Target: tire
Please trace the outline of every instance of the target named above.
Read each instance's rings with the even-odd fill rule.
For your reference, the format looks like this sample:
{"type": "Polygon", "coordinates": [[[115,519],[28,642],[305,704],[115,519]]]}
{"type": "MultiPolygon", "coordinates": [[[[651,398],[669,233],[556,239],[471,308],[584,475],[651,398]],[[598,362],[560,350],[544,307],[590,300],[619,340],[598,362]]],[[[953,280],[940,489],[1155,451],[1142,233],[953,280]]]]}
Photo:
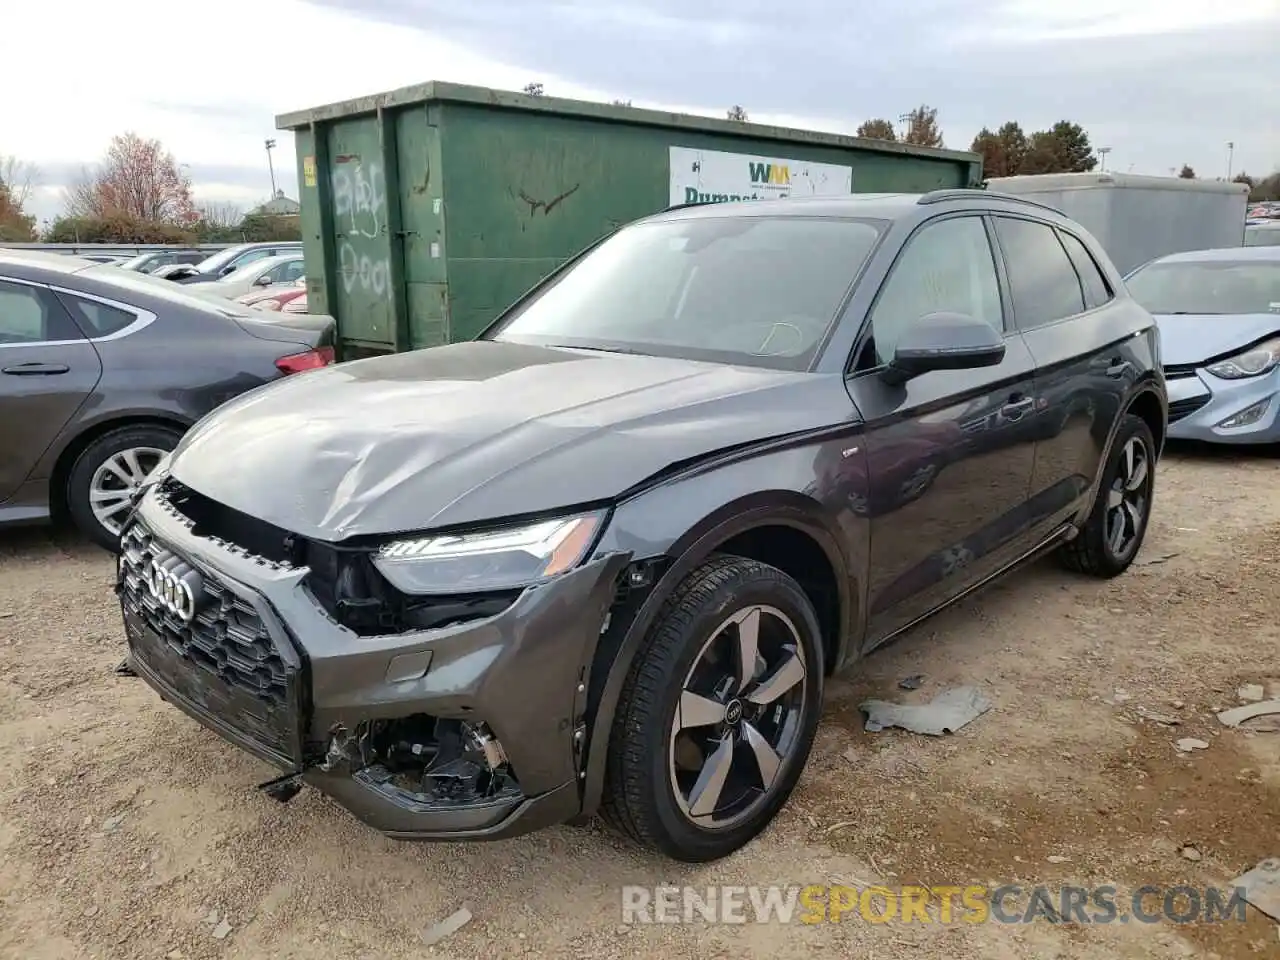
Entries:
{"type": "Polygon", "coordinates": [[[1157,461],[1154,438],[1146,422],[1134,414],[1126,414],[1116,434],[1090,515],[1078,535],[1060,548],[1057,555],[1067,569],[1101,578],[1112,578],[1127,570],[1138,552],[1145,537],[1154,498],[1154,478],[1157,461]],[[1127,494],[1136,493],[1141,500],[1138,518],[1135,523],[1131,512],[1125,529],[1128,534],[1119,550],[1108,537],[1113,511],[1124,507],[1115,508],[1115,498],[1122,486],[1127,494]],[[1145,459],[1145,475],[1136,491],[1128,489],[1132,476],[1126,481],[1128,457],[1131,450],[1139,451],[1145,459]]]}
{"type": "Polygon", "coordinates": [[[789,798],[807,761],[821,712],[824,670],[821,634],[813,606],[798,583],[784,572],[756,560],[717,555],[692,571],[665,602],[627,674],[610,735],[601,812],[605,821],[623,834],[680,862],[699,863],[723,858],[744,846],[765,829],[789,798]],[[683,765],[723,755],[713,747],[726,732],[736,742],[734,777],[719,793],[725,812],[721,822],[711,824],[695,802],[697,774],[683,765]],[[725,715],[720,725],[693,724],[677,735],[677,714],[688,686],[699,686],[718,674],[729,687],[717,699],[705,685],[700,689],[725,715]],[[728,621],[753,610],[758,632],[757,677],[741,687],[739,628],[718,629],[728,621]],[[761,736],[782,760],[766,787],[761,736]],[[738,775],[757,780],[758,796],[743,794],[740,810],[729,809],[733,797],[743,792],[738,775]],[[705,661],[706,650],[736,652],[729,661],[705,661]],[[796,679],[795,659],[803,664],[803,679],[796,679]],[[786,684],[765,685],[786,675],[786,684]],[[713,745],[699,752],[696,742],[713,745]],[[773,700],[773,691],[786,690],[773,700]]]}
{"type": "Polygon", "coordinates": [[[123,464],[129,462],[129,454],[133,453],[141,471],[153,465],[159,454],[170,452],[177,444],[182,434],[174,429],[158,425],[136,425],[114,429],[93,441],[79,454],[69,473],[65,491],[67,508],[75,526],[91,540],[112,553],[118,550],[119,531],[111,529],[127,512],[127,507],[121,508],[104,522],[95,513],[91,494],[96,485],[100,493],[119,492],[122,497],[99,501],[116,507],[125,496],[128,488],[123,478],[111,473],[108,464],[118,457],[123,464]]]}

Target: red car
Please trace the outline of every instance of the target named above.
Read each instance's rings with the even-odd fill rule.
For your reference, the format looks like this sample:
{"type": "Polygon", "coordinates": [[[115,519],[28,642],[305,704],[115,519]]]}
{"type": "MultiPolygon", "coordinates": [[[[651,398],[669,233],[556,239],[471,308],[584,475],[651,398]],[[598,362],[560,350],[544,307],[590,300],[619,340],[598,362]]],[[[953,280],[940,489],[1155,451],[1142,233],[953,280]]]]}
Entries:
{"type": "Polygon", "coordinates": [[[305,299],[306,291],[305,278],[300,278],[292,284],[277,284],[262,290],[256,290],[237,298],[237,302],[257,309],[269,311],[285,311],[288,306],[287,312],[305,312],[305,299]],[[290,307],[298,298],[302,298],[304,308],[300,311],[290,307]]]}

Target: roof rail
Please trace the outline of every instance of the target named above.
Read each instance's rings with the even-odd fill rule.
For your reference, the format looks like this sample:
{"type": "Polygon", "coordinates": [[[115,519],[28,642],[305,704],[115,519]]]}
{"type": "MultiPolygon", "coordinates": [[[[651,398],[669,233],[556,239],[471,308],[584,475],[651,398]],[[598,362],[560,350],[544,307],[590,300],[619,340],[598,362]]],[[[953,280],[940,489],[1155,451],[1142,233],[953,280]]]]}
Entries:
{"type": "Polygon", "coordinates": [[[714,204],[719,201],[705,200],[700,200],[673,204],[666,207],[660,212],[666,212],[688,208],[714,204]]]}
{"type": "Polygon", "coordinates": [[[924,194],[917,200],[917,204],[930,204],[972,197],[976,193],[980,193],[985,197],[1024,204],[1046,210],[1061,215],[1065,215],[1062,210],[1047,204],[1019,195],[990,190],[984,186],[980,187],[937,189],[924,194]]]}

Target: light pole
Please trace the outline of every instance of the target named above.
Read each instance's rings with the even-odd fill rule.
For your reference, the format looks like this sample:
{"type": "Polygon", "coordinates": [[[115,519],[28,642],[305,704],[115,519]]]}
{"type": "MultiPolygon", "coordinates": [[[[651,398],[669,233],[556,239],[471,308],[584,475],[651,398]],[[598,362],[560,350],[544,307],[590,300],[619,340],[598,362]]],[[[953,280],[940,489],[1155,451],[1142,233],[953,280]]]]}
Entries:
{"type": "Polygon", "coordinates": [[[1106,161],[1107,155],[1111,152],[1112,148],[1108,146],[1096,148],[1100,159],[1100,172],[1106,172],[1106,161]]]}
{"type": "Polygon", "coordinates": [[[271,150],[276,146],[276,139],[267,138],[265,142],[272,188],[271,196],[274,201],[277,194],[271,150]]]}
{"type": "Polygon", "coordinates": [[[1232,174],[1233,165],[1234,143],[1232,140],[1227,143],[1228,151],[1228,155],[1227,174],[1226,179],[1230,181],[1232,174]]]}

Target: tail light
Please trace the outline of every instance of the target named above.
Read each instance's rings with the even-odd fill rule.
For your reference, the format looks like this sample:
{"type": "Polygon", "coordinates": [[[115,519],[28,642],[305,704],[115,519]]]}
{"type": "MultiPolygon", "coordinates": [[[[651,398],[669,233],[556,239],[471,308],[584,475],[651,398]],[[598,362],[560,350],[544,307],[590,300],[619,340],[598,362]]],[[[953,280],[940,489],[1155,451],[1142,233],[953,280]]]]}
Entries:
{"type": "Polygon", "coordinates": [[[276,366],[283,374],[287,375],[320,368],[335,363],[335,352],[333,346],[325,346],[301,353],[285,356],[276,360],[276,366]]]}

